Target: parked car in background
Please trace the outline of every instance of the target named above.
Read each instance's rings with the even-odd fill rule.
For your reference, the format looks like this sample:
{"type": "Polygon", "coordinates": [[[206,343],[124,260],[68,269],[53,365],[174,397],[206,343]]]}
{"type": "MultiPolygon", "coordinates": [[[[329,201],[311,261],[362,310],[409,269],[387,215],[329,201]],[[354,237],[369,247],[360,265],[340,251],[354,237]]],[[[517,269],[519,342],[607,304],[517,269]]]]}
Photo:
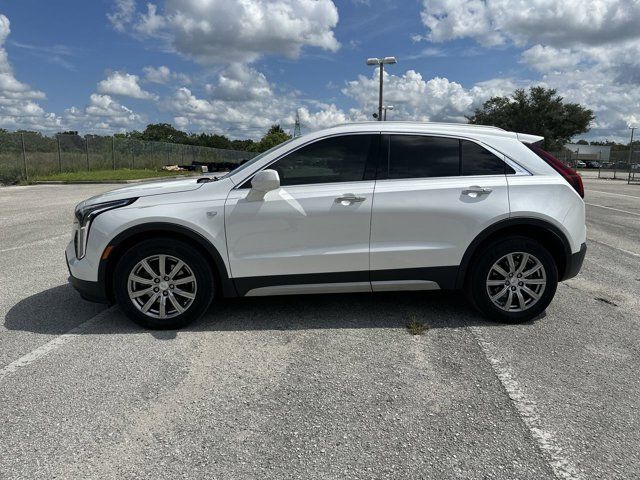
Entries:
{"type": "Polygon", "coordinates": [[[575,171],[535,145],[544,138],[485,126],[429,123],[371,122],[339,126],[298,137],[262,154],[220,178],[189,179],[131,186],[94,197],[76,206],[74,235],[66,250],[71,283],[87,299],[117,303],[132,320],[148,328],[176,328],[188,325],[222,297],[322,293],[451,290],[463,291],[477,309],[490,319],[509,322],[527,321],[543,312],[554,296],[558,282],[573,277],[579,272],[587,249],[582,179],[575,171]]]}
{"type": "Polygon", "coordinates": [[[587,169],[588,168],[596,169],[601,168],[601,164],[599,162],[595,161],[589,161],[591,162],[586,162],[587,169]]]}
{"type": "Polygon", "coordinates": [[[580,160],[577,160],[576,163],[576,167],[579,168],[586,168],[587,166],[588,165],[584,162],[580,160]]]}

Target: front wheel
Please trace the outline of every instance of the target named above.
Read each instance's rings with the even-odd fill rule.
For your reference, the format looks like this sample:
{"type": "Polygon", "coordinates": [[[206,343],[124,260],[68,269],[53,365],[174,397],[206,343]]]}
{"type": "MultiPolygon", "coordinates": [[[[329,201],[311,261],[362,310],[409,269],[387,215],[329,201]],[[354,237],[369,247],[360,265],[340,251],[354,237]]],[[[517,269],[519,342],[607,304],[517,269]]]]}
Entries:
{"type": "Polygon", "coordinates": [[[201,316],[209,306],[214,296],[214,278],[208,263],[200,252],[187,243],[178,240],[166,238],[143,241],[127,251],[119,261],[114,274],[114,290],[117,302],[124,312],[137,324],[150,329],[174,329],[184,327],[201,316]]]}
{"type": "Polygon", "coordinates": [[[540,243],[525,237],[510,237],[490,243],[476,259],[472,268],[468,291],[474,304],[486,318],[493,320],[512,323],[527,321],[536,317],[544,311],[554,297],[558,281],[557,267],[551,254],[540,243]]]}

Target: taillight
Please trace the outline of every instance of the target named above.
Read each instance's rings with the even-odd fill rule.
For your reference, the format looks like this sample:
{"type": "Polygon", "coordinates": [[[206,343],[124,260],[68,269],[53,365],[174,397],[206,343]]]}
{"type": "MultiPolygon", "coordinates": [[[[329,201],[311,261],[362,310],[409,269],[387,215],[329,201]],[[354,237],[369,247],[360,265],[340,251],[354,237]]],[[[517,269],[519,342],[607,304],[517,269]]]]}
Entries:
{"type": "Polygon", "coordinates": [[[574,169],[568,166],[552,155],[541,148],[530,144],[525,144],[529,148],[565,178],[565,179],[577,192],[584,199],[584,189],[581,177],[574,169]]]}

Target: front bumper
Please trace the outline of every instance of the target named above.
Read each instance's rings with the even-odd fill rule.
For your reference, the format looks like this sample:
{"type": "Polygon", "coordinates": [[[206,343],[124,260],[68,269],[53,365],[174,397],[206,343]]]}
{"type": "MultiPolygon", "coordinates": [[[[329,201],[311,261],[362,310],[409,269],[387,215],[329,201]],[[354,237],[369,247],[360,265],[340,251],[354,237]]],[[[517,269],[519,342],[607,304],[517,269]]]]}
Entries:
{"type": "Polygon", "coordinates": [[[582,243],[581,247],[579,252],[571,254],[567,259],[567,264],[565,270],[565,274],[561,280],[566,280],[575,277],[580,272],[586,253],[587,247],[586,243],[582,243]]]}
{"type": "Polygon", "coordinates": [[[75,290],[79,292],[80,296],[85,300],[98,303],[109,303],[105,286],[102,282],[96,281],[97,282],[91,281],[83,280],[73,276],[69,263],[67,252],[65,252],[65,258],[70,275],[68,280],[75,290]]]}

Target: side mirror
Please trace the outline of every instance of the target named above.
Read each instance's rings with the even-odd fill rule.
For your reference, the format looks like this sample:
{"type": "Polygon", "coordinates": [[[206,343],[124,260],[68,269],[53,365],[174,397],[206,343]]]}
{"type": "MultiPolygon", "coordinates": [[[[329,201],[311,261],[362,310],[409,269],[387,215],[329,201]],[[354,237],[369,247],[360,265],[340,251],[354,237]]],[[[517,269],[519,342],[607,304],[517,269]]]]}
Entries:
{"type": "Polygon", "coordinates": [[[280,179],[277,171],[271,169],[267,169],[257,173],[252,179],[251,184],[251,189],[246,200],[253,201],[263,200],[266,193],[273,190],[280,188],[280,179]]]}

